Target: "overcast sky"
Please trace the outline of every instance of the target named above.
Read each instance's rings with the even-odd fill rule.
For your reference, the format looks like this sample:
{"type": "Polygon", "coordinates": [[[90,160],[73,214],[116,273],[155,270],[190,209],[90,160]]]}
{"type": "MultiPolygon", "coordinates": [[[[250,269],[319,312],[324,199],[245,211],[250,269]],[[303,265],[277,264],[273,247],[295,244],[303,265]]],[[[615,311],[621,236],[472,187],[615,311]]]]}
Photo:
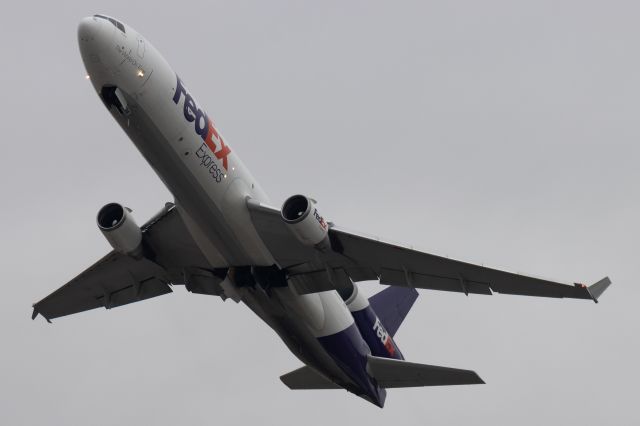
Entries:
{"type": "MultiPolygon", "coordinates": [[[[218,424],[410,424],[575,425],[638,424],[640,253],[640,106],[640,5],[634,1],[591,1],[293,2],[150,2],[85,1],[24,3],[5,8],[0,43],[3,52],[0,175],[3,290],[0,299],[0,423],[9,425],[218,424]],[[111,14],[138,30],[159,49],[187,84],[278,207],[289,194],[305,193],[319,200],[324,216],[337,224],[457,258],[570,282],[594,282],[608,274],[615,283],[598,303],[508,296],[471,296],[423,291],[396,339],[408,360],[475,370],[488,384],[479,386],[390,390],[383,411],[344,391],[290,391],[277,378],[300,365],[275,334],[244,306],[176,288],[173,294],[109,311],[97,310],[53,321],[31,320],[31,304],[62,285],[110,250],[94,222],[100,206],[115,200],[131,207],[140,224],[173,198],[97,98],[85,76],[75,37],[78,20],[93,13],[111,14]]],[[[361,284],[370,295],[380,288],[375,282],[361,284]]]]}

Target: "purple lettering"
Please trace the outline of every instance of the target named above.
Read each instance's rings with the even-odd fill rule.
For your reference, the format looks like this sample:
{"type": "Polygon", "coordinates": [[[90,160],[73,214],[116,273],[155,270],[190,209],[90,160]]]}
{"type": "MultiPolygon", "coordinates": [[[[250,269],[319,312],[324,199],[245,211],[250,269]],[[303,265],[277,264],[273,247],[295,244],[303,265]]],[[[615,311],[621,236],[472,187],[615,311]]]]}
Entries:
{"type": "Polygon", "coordinates": [[[207,135],[208,131],[208,118],[202,110],[198,109],[196,114],[195,121],[195,130],[197,134],[201,136],[203,140],[206,140],[207,135]]]}
{"type": "Polygon", "coordinates": [[[186,97],[186,90],[180,78],[176,75],[177,80],[175,93],[173,97],[174,104],[178,104],[181,96],[183,93],[186,97]]]}
{"type": "Polygon", "coordinates": [[[196,116],[198,110],[192,97],[188,94],[185,95],[184,110],[184,116],[187,121],[192,122],[195,120],[196,116]]]}

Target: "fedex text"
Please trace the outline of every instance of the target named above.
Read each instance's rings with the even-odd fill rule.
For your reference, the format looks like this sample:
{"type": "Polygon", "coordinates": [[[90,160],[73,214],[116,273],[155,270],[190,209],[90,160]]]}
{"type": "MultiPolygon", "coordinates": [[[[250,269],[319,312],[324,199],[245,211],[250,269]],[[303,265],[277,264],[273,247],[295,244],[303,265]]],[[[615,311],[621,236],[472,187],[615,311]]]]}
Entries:
{"type": "Polygon", "coordinates": [[[384,328],[378,317],[374,323],[373,330],[375,331],[377,336],[383,344],[385,348],[392,357],[396,350],[392,338],[384,328]]]}
{"type": "MultiPolygon", "coordinates": [[[[198,108],[193,98],[187,91],[183,83],[180,78],[176,76],[177,80],[175,93],[173,97],[174,104],[178,105],[182,97],[184,97],[183,116],[189,122],[193,122],[195,133],[200,136],[215,158],[222,162],[222,167],[228,171],[228,157],[231,152],[231,150],[217,130],[213,122],[202,109],[198,108]]],[[[204,161],[202,156],[197,157],[204,161]]],[[[206,157],[211,161],[211,156],[206,157]]],[[[202,145],[200,149],[205,148],[202,145]]]]}

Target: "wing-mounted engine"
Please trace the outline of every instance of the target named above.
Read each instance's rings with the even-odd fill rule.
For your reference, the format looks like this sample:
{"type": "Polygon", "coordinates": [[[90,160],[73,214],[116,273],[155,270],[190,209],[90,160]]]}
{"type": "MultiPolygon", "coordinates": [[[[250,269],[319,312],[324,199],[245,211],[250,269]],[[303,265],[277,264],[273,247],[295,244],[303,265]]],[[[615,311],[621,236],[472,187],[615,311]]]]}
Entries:
{"type": "Polygon", "coordinates": [[[142,244],[142,231],[131,215],[129,209],[117,203],[109,203],[100,209],[97,216],[97,224],[103,234],[115,251],[137,258],[141,258],[143,253],[142,244]]]}
{"type": "Polygon", "coordinates": [[[315,200],[309,198],[303,195],[294,195],[286,200],[283,205],[281,211],[281,217],[298,240],[308,246],[312,246],[324,251],[330,248],[330,243],[328,235],[328,224],[318,211],[315,200]]]}

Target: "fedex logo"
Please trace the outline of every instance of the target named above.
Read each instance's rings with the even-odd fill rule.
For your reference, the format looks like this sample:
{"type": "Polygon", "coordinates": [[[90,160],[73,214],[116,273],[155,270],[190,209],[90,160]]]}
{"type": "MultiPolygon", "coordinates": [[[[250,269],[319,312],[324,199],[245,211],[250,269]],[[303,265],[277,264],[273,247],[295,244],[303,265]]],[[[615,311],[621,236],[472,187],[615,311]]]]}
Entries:
{"type": "Polygon", "coordinates": [[[376,320],[373,326],[373,330],[375,331],[377,336],[383,344],[388,353],[394,357],[396,349],[391,337],[385,329],[377,316],[376,320]]]}
{"type": "Polygon", "coordinates": [[[176,75],[177,80],[175,93],[173,97],[174,104],[178,105],[181,98],[184,96],[184,103],[183,110],[184,118],[189,122],[194,122],[195,133],[199,135],[217,159],[222,161],[222,164],[225,170],[228,170],[228,156],[231,152],[230,148],[227,146],[211,120],[204,111],[197,107],[193,98],[187,91],[181,79],[176,75]]]}
{"type": "Polygon", "coordinates": [[[314,207],[314,214],[315,218],[319,223],[322,229],[325,230],[327,229],[327,224],[323,217],[319,215],[318,211],[314,207]]]}

